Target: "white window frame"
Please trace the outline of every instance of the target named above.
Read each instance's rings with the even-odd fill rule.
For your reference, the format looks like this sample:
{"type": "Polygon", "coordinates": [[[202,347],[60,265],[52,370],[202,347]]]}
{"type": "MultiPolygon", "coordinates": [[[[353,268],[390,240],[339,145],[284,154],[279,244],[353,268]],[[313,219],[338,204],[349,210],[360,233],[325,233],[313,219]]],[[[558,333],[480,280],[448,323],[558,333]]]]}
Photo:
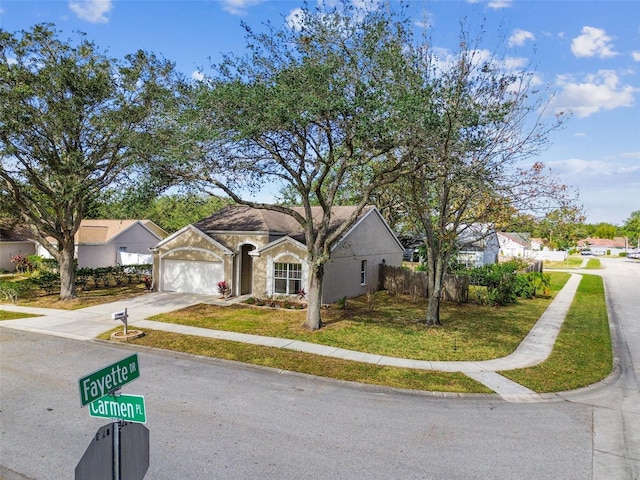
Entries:
{"type": "Polygon", "coordinates": [[[362,286],[367,285],[367,260],[361,260],[360,273],[360,281],[362,286]]]}
{"type": "Polygon", "coordinates": [[[301,263],[273,262],[273,290],[275,294],[290,295],[298,294],[303,288],[303,269],[301,263]],[[277,282],[283,280],[285,281],[285,291],[277,291],[277,282]],[[293,286],[297,283],[298,287],[296,288],[293,286]]]}

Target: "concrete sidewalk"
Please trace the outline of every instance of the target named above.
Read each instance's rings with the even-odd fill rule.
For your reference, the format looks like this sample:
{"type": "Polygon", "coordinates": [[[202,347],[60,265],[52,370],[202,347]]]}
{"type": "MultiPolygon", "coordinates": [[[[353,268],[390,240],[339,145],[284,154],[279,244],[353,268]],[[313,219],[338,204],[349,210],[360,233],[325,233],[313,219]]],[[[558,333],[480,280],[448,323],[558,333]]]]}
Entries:
{"type": "Polygon", "coordinates": [[[330,357],[379,365],[426,370],[463,373],[493,390],[505,400],[516,402],[539,401],[542,396],[500,375],[496,372],[532,366],[543,362],[550,354],[561,326],[565,318],[581,279],[581,274],[572,274],[569,280],[516,350],[506,357],[479,362],[445,361],[425,361],[399,358],[360,352],[293,340],[207,329],[145,320],[149,317],[199,303],[229,304],[208,296],[170,293],[153,293],[125,300],[74,311],[32,308],[9,305],[0,305],[0,310],[17,311],[44,315],[39,317],[1,321],[0,327],[10,328],[83,340],[89,340],[119,324],[111,319],[111,312],[127,309],[130,327],[145,328],[286,349],[330,357]]]}

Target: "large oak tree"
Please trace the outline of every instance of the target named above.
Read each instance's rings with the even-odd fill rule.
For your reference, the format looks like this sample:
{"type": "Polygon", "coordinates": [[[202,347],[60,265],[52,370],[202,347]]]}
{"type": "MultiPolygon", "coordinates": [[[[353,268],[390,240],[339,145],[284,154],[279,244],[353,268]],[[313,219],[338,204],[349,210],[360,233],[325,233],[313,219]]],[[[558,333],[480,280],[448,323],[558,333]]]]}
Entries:
{"type": "Polygon", "coordinates": [[[168,130],[158,131],[160,113],[167,100],[175,99],[175,78],[173,64],[141,51],[128,56],[122,61],[112,59],[81,35],[76,43],[62,40],[52,24],[43,24],[15,34],[0,29],[0,179],[3,191],[8,193],[24,220],[31,225],[36,238],[58,262],[61,279],[60,299],[75,297],[74,238],[87,207],[101,190],[111,185],[136,162],[152,156],[167,138],[168,130]]]}
{"type": "Polygon", "coordinates": [[[206,79],[196,88],[193,110],[186,115],[185,124],[198,145],[182,166],[182,177],[191,182],[197,182],[210,191],[222,191],[239,204],[281,212],[294,218],[304,228],[310,274],[306,327],[313,330],[321,326],[321,304],[324,267],[329,258],[332,247],[357,219],[373,191],[397,179],[402,173],[403,158],[397,154],[397,130],[399,109],[404,99],[404,51],[408,38],[406,22],[384,12],[356,12],[348,9],[343,12],[302,11],[294,23],[290,22],[277,29],[269,25],[264,32],[247,31],[247,54],[242,56],[228,56],[222,64],[214,66],[215,76],[206,79]],[[355,179],[361,188],[352,216],[335,231],[329,230],[332,208],[340,202],[342,189],[355,179]],[[298,200],[304,212],[281,205],[256,201],[254,194],[265,187],[273,190],[283,187],[298,200]],[[312,204],[321,207],[322,215],[314,221],[311,212],[312,204]]]}

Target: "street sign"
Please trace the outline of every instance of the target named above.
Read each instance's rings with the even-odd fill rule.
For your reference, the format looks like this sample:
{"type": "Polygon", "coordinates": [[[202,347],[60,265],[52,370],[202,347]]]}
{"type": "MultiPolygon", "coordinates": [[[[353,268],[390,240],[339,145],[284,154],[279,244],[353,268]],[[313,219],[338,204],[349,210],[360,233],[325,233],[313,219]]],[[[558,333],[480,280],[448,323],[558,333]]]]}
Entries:
{"type": "Polygon", "coordinates": [[[90,403],[106,395],[139,377],[139,370],[137,353],[79,379],[79,387],[81,402],[81,406],[85,406],[90,403]]]}
{"type": "Polygon", "coordinates": [[[129,422],[142,423],[146,423],[146,413],[144,397],[137,395],[128,395],[122,394],[115,396],[108,395],[94,401],[89,404],[89,413],[91,417],[108,418],[115,418],[129,422]]]}
{"type": "Polygon", "coordinates": [[[112,480],[116,478],[123,480],[143,480],[149,466],[149,431],[143,424],[119,422],[106,425],[100,428],[92,440],[75,470],[75,480],[112,480]],[[114,475],[114,464],[118,464],[119,476],[114,475]],[[114,444],[116,435],[119,439],[117,449],[114,444]],[[118,457],[118,462],[114,462],[114,452],[118,457]]]}

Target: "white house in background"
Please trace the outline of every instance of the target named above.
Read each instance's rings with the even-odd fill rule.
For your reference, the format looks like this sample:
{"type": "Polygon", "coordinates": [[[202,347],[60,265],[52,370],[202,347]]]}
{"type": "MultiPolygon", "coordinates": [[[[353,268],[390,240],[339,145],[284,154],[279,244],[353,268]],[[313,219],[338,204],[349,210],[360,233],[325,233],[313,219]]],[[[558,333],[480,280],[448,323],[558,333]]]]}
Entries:
{"type": "Polygon", "coordinates": [[[499,241],[499,247],[500,255],[506,257],[518,257],[522,258],[529,257],[529,252],[532,250],[531,245],[531,237],[529,233],[505,232],[497,232],[497,236],[499,241]]]}
{"type": "MultiPolygon", "coordinates": [[[[229,292],[235,296],[249,294],[258,297],[277,295],[296,295],[300,290],[308,291],[309,277],[304,230],[291,216],[273,211],[234,205],[226,207],[207,218],[184,228],[158,243],[154,250],[154,288],[158,290],[218,295],[217,284],[224,281],[229,285],[229,292]]],[[[331,303],[343,297],[354,297],[378,288],[379,264],[401,266],[404,248],[375,207],[365,207],[356,221],[331,249],[329,261],[325,265],[322,302],[331,303]]],[[[330,231],[334,231],[351,216],[355,207],[341,206],[332,208],[330,231]]],[[[312,207],[313,222],[317,225],[321,218],[321,207],[312,207]]],[[[305,211],[300,207],[295,207],[303,216],[305,211]]]]}
{"type": "MultiPolygon", "coordinates": [[[[86,219],[81,222],[80,228],[75,236],[76,248],[75,255],[77,259],[79,268],[93,268],[119,265],[136,264],[152,264],[151,248],[169,235],[151,220],[104,220],[86,219]]],[[[45,258],[51,258],[50,254],[43,246],[38,244],[37,249],[37,254],[45,258]]]]}
{"type": "Polygon", "coordinates": [[[458,234],[457,242],[458,246],[457,262],[469,268],[481,267],[485,265],[496,263],[498,259],[499,247],[498,238],[495,231],[491,225],[485,224],[473,224],[464,227],[458,234]]]}
{"type": "Polygon", "coordinates": [[[36,253],[36,244],[32,237],[31,233],[28,227],[24,225],[17,225],[6,222],[0,219],[0,271],[12,272],[15,271],[15,265],[11,262],[11,258],[16,255],[32,255],[36,253]]]}
{"type": "Polygon", "coordinates": [[[588,237],[588,238],[578,241],[577,244],[579,250],[590,250],[595,255],[619,255],[620,253],[627,252],[629,248],[628,242],[625,237],[615,237],[612,239],[605,239],[588,237]]]}

